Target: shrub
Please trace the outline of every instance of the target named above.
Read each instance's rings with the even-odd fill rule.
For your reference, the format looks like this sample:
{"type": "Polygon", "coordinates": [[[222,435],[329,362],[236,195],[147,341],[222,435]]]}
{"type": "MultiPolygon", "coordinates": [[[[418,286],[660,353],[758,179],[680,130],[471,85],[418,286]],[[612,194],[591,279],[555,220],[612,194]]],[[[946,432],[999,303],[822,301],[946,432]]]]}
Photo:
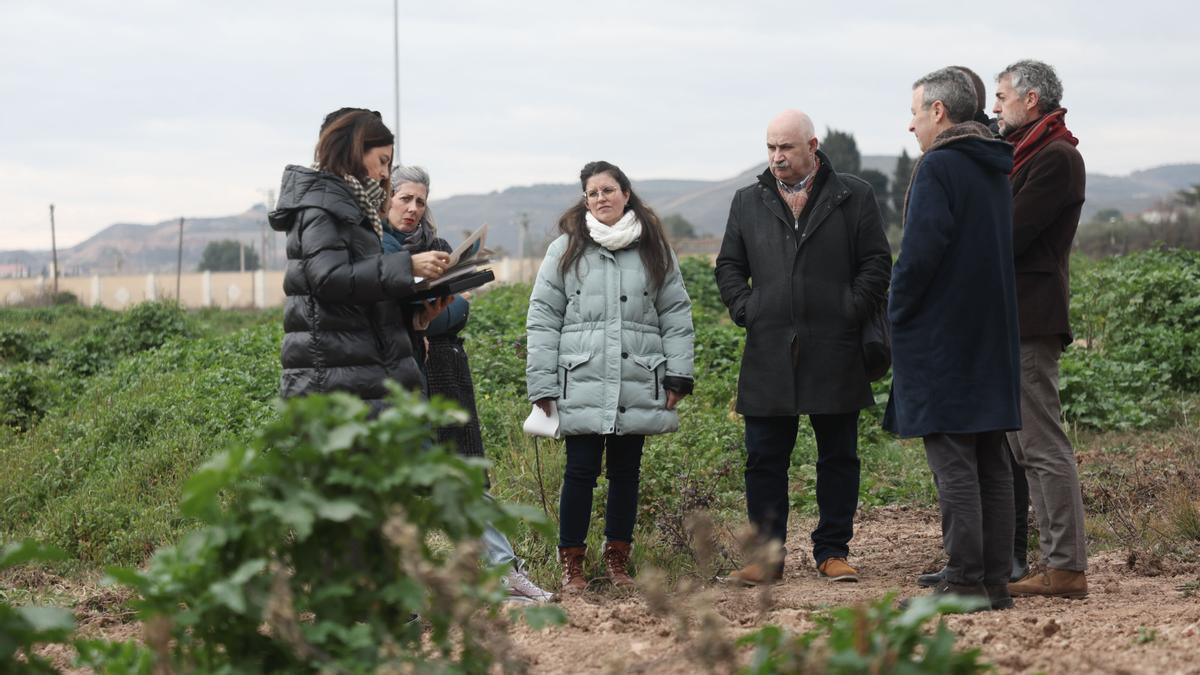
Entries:
{"type": "Polygon", "coordinates": [[[12,363],[33,362],[43,362],[51,355],[48,348],[49,336],[46,330],[38,328],[33,329],[9,328],[0,328],[0,362],[12,363]]]}
{"type": "Polygon", "coordinates": [[[954,649],[955,635],[941,620],[931,635],[923,627],[930,619],[943,614],[972,610],[979,607],[980,601],[956,596],[921,596],[913,599],[905,610],[896,609],[893,595],[888,595],[873,604],[836,609],[817,619],[818,629],[796,636],[789,635],[779,627],[770,625],[740,638],[739,645],[755,647],[751,665],[740,671],[746,675],[810,672],[831,673],[945,673],[964,674],[982,672],[990,668],[980,661],[978,649],[959,651],[954,649]]]}
{"type": "Polygon", "coordinates": [[[22,431],[28,430],[54,405],[68,395],[74,385],[73,378],[62,378],[58,370],[43,364],[21,364],[11,367],[0,366],[0,424],[22,431]]]}
{"type": "Polygon", "coordinates": [[[1164,421],[1174,392],[1200,392],[1200,252],[1180,250],[1152,250],[1091,263],[1076,259],[1072,283],[1072,324],[1080,343],[1068,349],[1063,358],[1061,384],[1064,416],[1075,423],[1101,429],[1145,428],[1164,421]]]}
{"type": "Polygon", "coordinates": [[[467,672],[485,672],[498,649],[495,604],[503,596],[480,568],[476,541],[487,522],[508,530],[526,510],[484,499],[483,461],[463,458],[432,442],[432,428],[464,421],[465,415],[444,403],[424,401],[414,395],[394,389],[391,408],[370,421],[365,403],[343,394],[292,399],[249,445],[236,445],[212,458],[190,479],[184,491],[183,512],[205,525],[155,554],[146,571],[112,570],[113,577],[137,589],[139,617],[151,627],[150,646],[172,670],[211,672],[377,672],[381,667],[432,661],[467,672]],[[418,616],[430,625],[426,643],[418,616]]]}

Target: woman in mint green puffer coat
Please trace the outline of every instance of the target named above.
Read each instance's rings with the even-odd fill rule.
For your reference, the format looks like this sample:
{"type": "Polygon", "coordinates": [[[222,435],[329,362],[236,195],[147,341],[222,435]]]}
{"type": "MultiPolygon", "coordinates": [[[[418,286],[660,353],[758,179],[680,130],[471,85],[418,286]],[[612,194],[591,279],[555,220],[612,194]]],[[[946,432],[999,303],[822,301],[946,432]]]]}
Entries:
{"type": "Polygon", "coordinates": [[[581,171],[582,199],[564,213],[558,224],[563,234],[550,245],[533,288],[527,320],[528,341],[527,382],[529,399],[548,412],[556,405],[568,455],[560,501],[559,557],[563,567],[563,591],[574,592],[587,588],[582,569],[594,490],[605,452],[609,492],[607,500],[604,559],[611,582],[617,585],[633,584],[627,570],[636,515],[641,457],[645,436],[678,430],[677,402],[693,390],[693,330],[690,302],[675,258],[657,216],[638,199],[623,171],[608,162],[591,162],[581,171]]]}

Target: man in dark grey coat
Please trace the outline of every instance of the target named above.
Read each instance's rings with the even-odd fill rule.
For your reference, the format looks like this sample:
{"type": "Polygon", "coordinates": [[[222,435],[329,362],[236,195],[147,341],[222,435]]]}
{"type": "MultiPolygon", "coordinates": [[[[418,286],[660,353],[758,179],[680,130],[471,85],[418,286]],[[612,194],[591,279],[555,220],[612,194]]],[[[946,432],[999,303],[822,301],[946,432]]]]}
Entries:
{"type": "Polygon", "coordinates": [[[924,153],[916,165],[907,196],[901,251],[893,271],[888,310],[893,340],[893,386],[883,424],[887,429],[905,437],[922,436],[929,465],[936,478],[947,564],[944,577],[933,592],[979,596],[997,609],[1013,604],[1007,589],[1013,533],[1012,473],[1002,441],[1004,432],[1020,428],[1020,395],[1017,309],[1012,250],[1012,202],[1007,176],[1012,167],[1012,148],[973,120],[977,100],[971,80],[959,70],[945,67],[914,82],[910,128],[924,153]]]}
{"type": "MultiPolygon", "coordinates": [[[[737,411],[745,417],[747,455],[745,473],[748,515],[762,540],[781,552],[788,519],[788,469],[798,430],[799,415],[808,415],[818,443],[817,497],[820,519],[812,534],[813,552],[820,575],[831,580],[856,581],[858,573],[846,563],[858,496],[860,467],[857,452],[858,411],[874,403],[862,353],[861,326],[879,307],[886,294],[891,258],[878,206],[869,184],[856,177],[838,174],[819,147],[810,118],[800,111],[785,111],[771,122],[766,133],[770,167],[752,184],[735,193],[715,273],[720,292],[733,320],[748,331],[738,385],[737,411]]],[[[749,584],[772,582],[782,577],[782,556],[769,563],[752,563],[730,575],[732,580],[749,584]]]]}

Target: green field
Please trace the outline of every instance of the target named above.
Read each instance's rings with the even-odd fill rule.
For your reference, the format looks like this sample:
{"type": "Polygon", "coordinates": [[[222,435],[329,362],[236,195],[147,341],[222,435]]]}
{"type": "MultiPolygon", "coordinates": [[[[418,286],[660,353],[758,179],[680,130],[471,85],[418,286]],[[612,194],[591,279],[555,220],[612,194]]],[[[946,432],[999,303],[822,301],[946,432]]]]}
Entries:
{"type": "MultiPolygon", "coordinates": [[[[200,465],[223,449],[249,446],[260,430],[278,419],[280,312],[187,312],[169,304],[145,304],[122,313],[71,306],[0,309],[0,526],[0,541],[31,539],[60,547],[67,557],[50,568],[67,575],[89,575],[112,565],[137,566],[200,525],[179,508],[184,484],[200,465]]],[[[1137,460],[1147,442],[1196,428],[1200,387],[1200,254],[1185,251],[1152,251],[1116,258],[1073,261],[1072,322],[1078,337],[1062,364],[1064,414],[1081,456],[1093,546],[1125,547],[1159,557],[1192,555],[1200,534],[1196,457],[1162,457],[1178,470],[1164,484],[1155,468],[1137,460]],[[1128,486],[1132,497],[1112,486],[1128,486]]],[[[696,392],[681,405],[681,432],[648,440],[645,456],[635,564],[665,570],[672,582],[701,572],[687,516],[707,511],[717,528],[718,565],[727,568],[738,561],[737,532],[744,521],[742,423],[732,410],[744,332],[732,324],[721,306],[708,261],[688,258],[683,264],[696,324],[696,392]]],[[[525,316],[529,287],[512,284],[477,296],[467,337],[495,497],[548,512],[546,520],[554,522],[563,461],[560,442],[526,438],[519,428],[530,407],[524,396],[525,316]]],[[[862,508],[895,503],[932,506],[935,495],[920,443],[898,441],[879,430],[880,404],[861,415],[862,508]]],[[[515,546],[541,584],[556,587],[555,541],[533,526],[517,525],[512,531],[515,546]]],[[[815,514],[815,449],[810,432],[802,430],[789,475],[796,513],[815,514]]],[[[877,402],[885,400],[889,380],[876,383],[877,402]]],[[[600,547],[601,528],[593,525],[591,546],[600,547]]]]}

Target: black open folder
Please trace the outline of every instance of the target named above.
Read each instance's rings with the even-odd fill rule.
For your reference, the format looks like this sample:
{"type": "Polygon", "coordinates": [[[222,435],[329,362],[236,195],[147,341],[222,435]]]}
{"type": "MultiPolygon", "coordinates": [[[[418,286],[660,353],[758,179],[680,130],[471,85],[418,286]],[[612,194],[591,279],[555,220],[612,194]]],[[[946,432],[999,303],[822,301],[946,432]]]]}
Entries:
{"type": "Polygon", "coordinates": [[[477,288],[495,280],[494,273],[489,268],[460,276],[438,284],[419,290],[410,298],[414,301],[420,301],[453,295],[477,288]]]}

